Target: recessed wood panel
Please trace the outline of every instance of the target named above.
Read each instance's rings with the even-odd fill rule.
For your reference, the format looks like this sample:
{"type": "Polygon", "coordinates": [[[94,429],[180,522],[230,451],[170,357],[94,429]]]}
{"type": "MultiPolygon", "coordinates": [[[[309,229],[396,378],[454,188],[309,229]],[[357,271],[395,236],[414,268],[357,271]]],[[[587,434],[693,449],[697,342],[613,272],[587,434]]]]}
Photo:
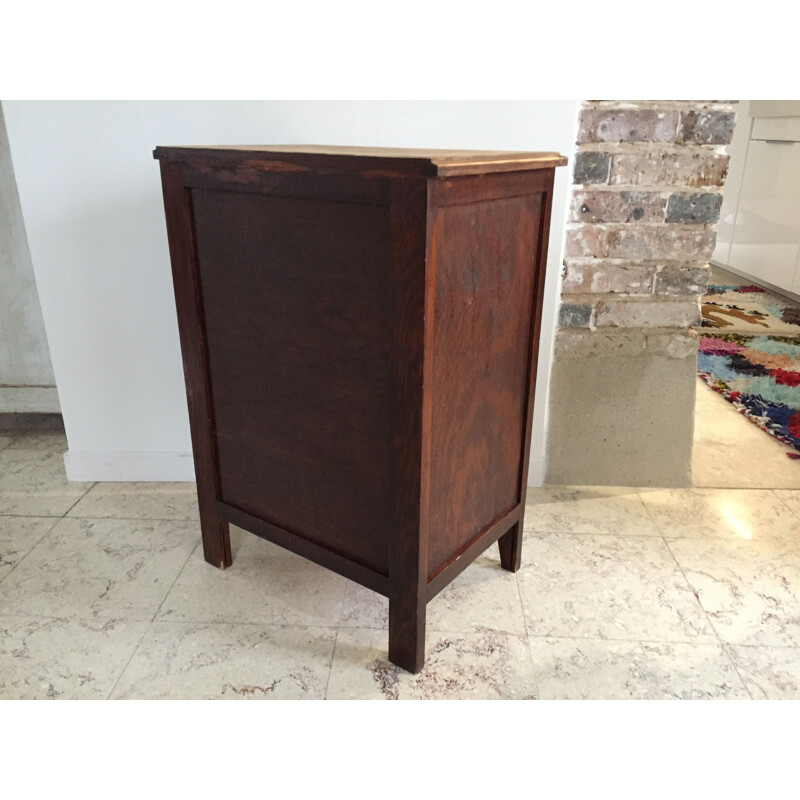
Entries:
{"type": "Polygon", "coordinates": [[[525,439],[526,404],[541,199],[540,194],[440,207],[433,212],[433,229],[429,255],[435,270],[431,454],[430,529],[428,564],[430,578],[468,546],[473,539],[519,502],[520,479],[525,439]]]}
{"type": "Polygon", "coordinates": [[[394,329],[390,263],[390,217],[386,206],[197,189],[192,191],[213,416],[220,479],[219,500],[323,546],[383,574],[387,574],[394,507],[391,349],[394,329]]]}

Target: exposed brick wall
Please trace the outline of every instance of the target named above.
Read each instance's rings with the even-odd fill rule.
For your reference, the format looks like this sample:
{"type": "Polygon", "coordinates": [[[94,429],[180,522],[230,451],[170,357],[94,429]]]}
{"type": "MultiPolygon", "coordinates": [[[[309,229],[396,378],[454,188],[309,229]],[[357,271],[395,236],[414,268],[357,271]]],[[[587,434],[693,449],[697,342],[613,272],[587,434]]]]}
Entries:
{"type": "Polygon", "coordinates": [[[725,146],[731,142],[734,124],[734,104],[728,101],[587,101],[581,108],[573,167],[573,185],[566,240],[556,357],[640,354],[646,351],[683,358],[695,347],[694,330],[700,323],[699,300],[707,285],[708,260],[713,253],[728,159],[725,146]]]}

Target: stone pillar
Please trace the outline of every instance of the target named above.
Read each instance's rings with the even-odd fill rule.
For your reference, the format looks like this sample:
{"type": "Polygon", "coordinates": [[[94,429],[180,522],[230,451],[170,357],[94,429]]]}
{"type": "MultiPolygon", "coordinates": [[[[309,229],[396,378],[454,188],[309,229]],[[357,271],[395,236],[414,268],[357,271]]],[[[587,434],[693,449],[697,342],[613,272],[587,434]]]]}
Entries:
{"type": "Polygon", "coordinates": [[[728,162],[726,146],[731,140],[734,123],[733,105],[725,101],[593,101],[582,104],[573,163],[573,184],[562,275],[562,290],[550,391],[547,482],[553,484],[689,486],[696,378],[697,327],[700,323],[699,299],[705,290],[728,162]]]}

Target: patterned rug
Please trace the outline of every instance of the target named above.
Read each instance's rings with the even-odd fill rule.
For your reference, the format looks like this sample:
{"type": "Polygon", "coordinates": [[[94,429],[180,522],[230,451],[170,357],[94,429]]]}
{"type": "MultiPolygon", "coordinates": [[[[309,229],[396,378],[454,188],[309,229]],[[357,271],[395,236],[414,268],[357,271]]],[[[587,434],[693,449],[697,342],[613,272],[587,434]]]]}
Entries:
{"type": "MultiPolygon", "coordinates": [[[[698,374],[713,389],[719,392],[744,415],[774,437],[800,451],[800,306],[755,286],[740,287],[710,286],[702,305],[704,334],[699,339],[698,374]],[[750,333],[761,330],[761,336],[750,333]]],[[[786,453],[789,457],[800,458],[800,453],[786,453]]]]}
{"type": "Polygon", "coordinates": [[[724,333],[767,334],[787,336],[800,336],[800,306],[758,286],[729,286],[711,285],[703,299],[702,305],[703,327],[712,328],[724,333]]]}

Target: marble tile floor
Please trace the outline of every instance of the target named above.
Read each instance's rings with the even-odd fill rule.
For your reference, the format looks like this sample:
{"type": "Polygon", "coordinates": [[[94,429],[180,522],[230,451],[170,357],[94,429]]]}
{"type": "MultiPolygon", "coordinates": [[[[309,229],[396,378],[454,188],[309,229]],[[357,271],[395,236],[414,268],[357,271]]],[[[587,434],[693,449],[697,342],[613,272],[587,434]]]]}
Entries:
{"type": "Polygon", "coordinates": [[[372,592],[243,531],[232,529],[234,565],[221,573],[202,559],[193,484],[70,484],[56,466],[67,443],[54,419],[0,420],[0,699],[127,699],[800,699],[800,490],[654,489],[549,487],[529,490],[522,568],[516,575],[501,570],[496,547],[491,548],[428,606],[427,665],[418,676],[406,673],[387,662],[387,602],[372,592]]]}
{"type": "Polygon", "coordinates": [[[800,489],[800,460],[788,458],[786,453],[798,453],[795,449],[765,432],[738,412],[723,396],[709,387],[701,378],[696,380],[696,392],[692,460],[692,478],[694,487],[715,488],[775,488],[800,489]]]}

